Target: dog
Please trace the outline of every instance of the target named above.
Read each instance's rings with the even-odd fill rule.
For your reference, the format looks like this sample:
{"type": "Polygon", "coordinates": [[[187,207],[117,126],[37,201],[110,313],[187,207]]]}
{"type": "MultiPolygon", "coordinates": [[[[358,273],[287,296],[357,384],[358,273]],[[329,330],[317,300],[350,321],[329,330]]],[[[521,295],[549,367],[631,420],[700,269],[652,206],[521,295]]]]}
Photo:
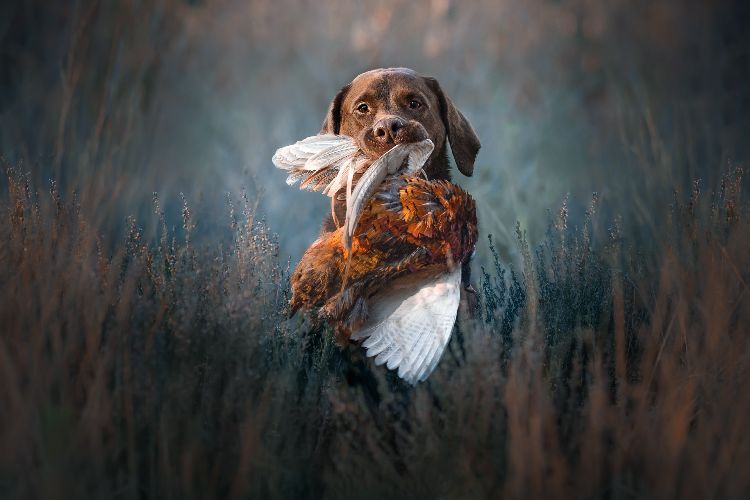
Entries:
{"type": "MultiPolygon", "coordinates": [[[[417,143],[430,138],[434,148],[422,167],[428,180],[451,181],[451,170],[448,154],[449,145],[458,170],[464,175],[471,176],[474,170],[474,163],[481,144],[471,124],[446,95],[436,79],[422,75],[408,68],[380,68],[362,73],[338,92],[330,103],[319,134],[345,135],[352,138],[361,152],[373,163],[398,144],[417,143]]],[[[376,383],[363,358],[354,355],[346,375],[350,385],[361,385],[366,394],[375,402],[380,399],[376,383]]],[[[346,189],[342,188],[332,198],[332,211],[325,219],[319,240],[325,240],[345,222],[347,197],[346,189]]],[[[472,313],[476,307],[476,292],[470,284],[468,259],[462,259],[465,264],[461,269],[461,308],[472,313]]],[[[290,312],[296,310],[297,304],[292,303],[290,312]]]]}
{"type": "MultiPolygon", "coordinates": [[[[435,78],[424,76],[408,68],[381,68],[362,73],[338,92],[331,102],[319,133],[351,136],[364,153],[374,161],[397,144],[415,142],[430,138],[435,148],[423,167],[428,178],[434,180],[452,180],[447,150],[449,143],[458,171],[467,176],[472,176],[474,169],[474,163],[481,144],[471,124],[446,95],[435,78]]],[[[346,205],[344,191],[333,197],[333,215],[325,218],[323,231],[333,231],[343,224],[346,205]]]]}
{"type": "MultiPolygon", "coordinates": [[[[397,144],[421,141],[428,137],[433,143],[434,149],[423,168],[428,179],[451,181],[451,172],[447,149],[449,145],[458,170],[467,177],[473,175],[475,159],[481,146],[480,141],[471,124],[444,92],[435,78],[422,75],[409,68],[396,67],[375,69],[362,73],[339,91],[330,103],[319,133],[324,134],[346,135],[352,137],[363,152],[374,161],[397,144]]],[[[346,212],[346,192],[342,188],[332,199],[332,215],[328,215],[323,222],[322,233],[334,231],[343,225],[346,212]]],[[[475,311],[478,304],[477,293],[471,282],[470,263],[468,259],[463,266],[461,280],[463,290],[461,296],[462,309],[469,312],[475,311]]]]}

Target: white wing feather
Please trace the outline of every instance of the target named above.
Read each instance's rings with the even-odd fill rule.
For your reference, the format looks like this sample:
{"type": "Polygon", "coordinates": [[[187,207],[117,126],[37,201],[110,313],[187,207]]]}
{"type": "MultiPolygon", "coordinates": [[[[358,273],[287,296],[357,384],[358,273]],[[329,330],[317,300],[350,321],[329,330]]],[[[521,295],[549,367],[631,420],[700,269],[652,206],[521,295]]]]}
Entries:
{"type": "Polygon", "coordinates": [[[437,365],[448,343],[456,319],[460,297],[461,267],[438,276],[415,280],[414,276],[404,279],[371,298],[368,304],[369,318],[365,326],[351,336],[352,340],[364,340],[362,345],[366,348],[368,357],[375,357],[376,365],[386,364],[388,369],[398,369],[398,376],[412,384],[425,380],[437,365]]]}
{"type": "Polygon", "coordinates": [[[326,134],[309,137],[287,146],[278,149],[272,159],[275,166],[283,170],[290,170],[294,168],[302,168],[306,170],[315,170],[352,156],[359,150],[351,137],[343,135],[326,134]]]}
{"type": "Polygon", "coordinates": [[[291,185],[299,181],[307,189],[322,191],[329,196],[333,196],[341,186],[341,174],[346,175],[346,171],[350,168],[356,168],[359,164],[356,157],[360,156],[364,159],[355,143],[350,137],[342,135],[325,134],[325,135],[312,136],[285,147],[279,148],[273,156],[272,161],[276,167],[288,172],[287,184],[291,185]],[[322,182],[310,182],[317,176],[322,182]]]}

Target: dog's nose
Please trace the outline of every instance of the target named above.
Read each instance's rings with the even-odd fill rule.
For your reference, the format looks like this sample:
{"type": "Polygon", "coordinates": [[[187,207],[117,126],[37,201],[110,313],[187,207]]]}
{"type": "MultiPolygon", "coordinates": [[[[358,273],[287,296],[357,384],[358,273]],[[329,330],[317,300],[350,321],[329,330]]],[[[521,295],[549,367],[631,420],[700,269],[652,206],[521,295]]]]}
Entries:
{"type": "Polygon", "coordinates": [[[395,142],[397,132],[405,126],[405,122],[399,117],[388,117],[379,120],[373,127],[373,132],[375,139],[381,142],[388,143],[395,142]]]}

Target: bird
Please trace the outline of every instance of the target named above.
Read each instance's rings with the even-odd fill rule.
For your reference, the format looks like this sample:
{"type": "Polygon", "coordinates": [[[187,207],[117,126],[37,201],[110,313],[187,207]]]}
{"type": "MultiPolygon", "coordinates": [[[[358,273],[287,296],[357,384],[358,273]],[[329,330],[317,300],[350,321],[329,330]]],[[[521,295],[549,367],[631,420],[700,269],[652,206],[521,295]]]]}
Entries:
{"type": "Polygon", "coordinates": [[[384,365],[410,384],[424,381],[436,367],[447,345],[456,320],[461,292],[461,266],[473,253],[478,234],[475,201],[462,188],[447,181],[426,179],[417,176],[400,175],[387,177],[363,207],[352,235],[350,251],[345,246],[345,226],[321,235],[306,251],[291,276],[292,297],[290,301],[290,313],[305,309],[315,311],[318,318],[332,323],[339,340],[361,341],[368,357],[374,357],[376,365],[384,365]]]}

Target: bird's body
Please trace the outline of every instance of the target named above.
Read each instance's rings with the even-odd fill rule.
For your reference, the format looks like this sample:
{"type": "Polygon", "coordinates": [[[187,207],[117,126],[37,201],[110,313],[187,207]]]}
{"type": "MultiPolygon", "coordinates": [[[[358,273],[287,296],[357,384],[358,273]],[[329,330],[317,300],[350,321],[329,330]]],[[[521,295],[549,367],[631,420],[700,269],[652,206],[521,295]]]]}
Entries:
{"type": "Polygon", "coordinates": [[[477,238],[477,222],[474,200],[459,187],[446,181],[432,181],[410,176],[393,176],[387,178],[364,205],[351,238],[351,251],[345,245],[346,226],[324,234],[308,248],[293,274],[291,307],[294,312],[300,308],[317,310],[320,316],[333,322],[340,336],[363,341],[369,356],[377,355],[376,363],[399,369],[399,375],[411,382],[422,380],[431,372],[447,344],[456,316],[460,291],[461,264],[472,254],[477,238]]]}

